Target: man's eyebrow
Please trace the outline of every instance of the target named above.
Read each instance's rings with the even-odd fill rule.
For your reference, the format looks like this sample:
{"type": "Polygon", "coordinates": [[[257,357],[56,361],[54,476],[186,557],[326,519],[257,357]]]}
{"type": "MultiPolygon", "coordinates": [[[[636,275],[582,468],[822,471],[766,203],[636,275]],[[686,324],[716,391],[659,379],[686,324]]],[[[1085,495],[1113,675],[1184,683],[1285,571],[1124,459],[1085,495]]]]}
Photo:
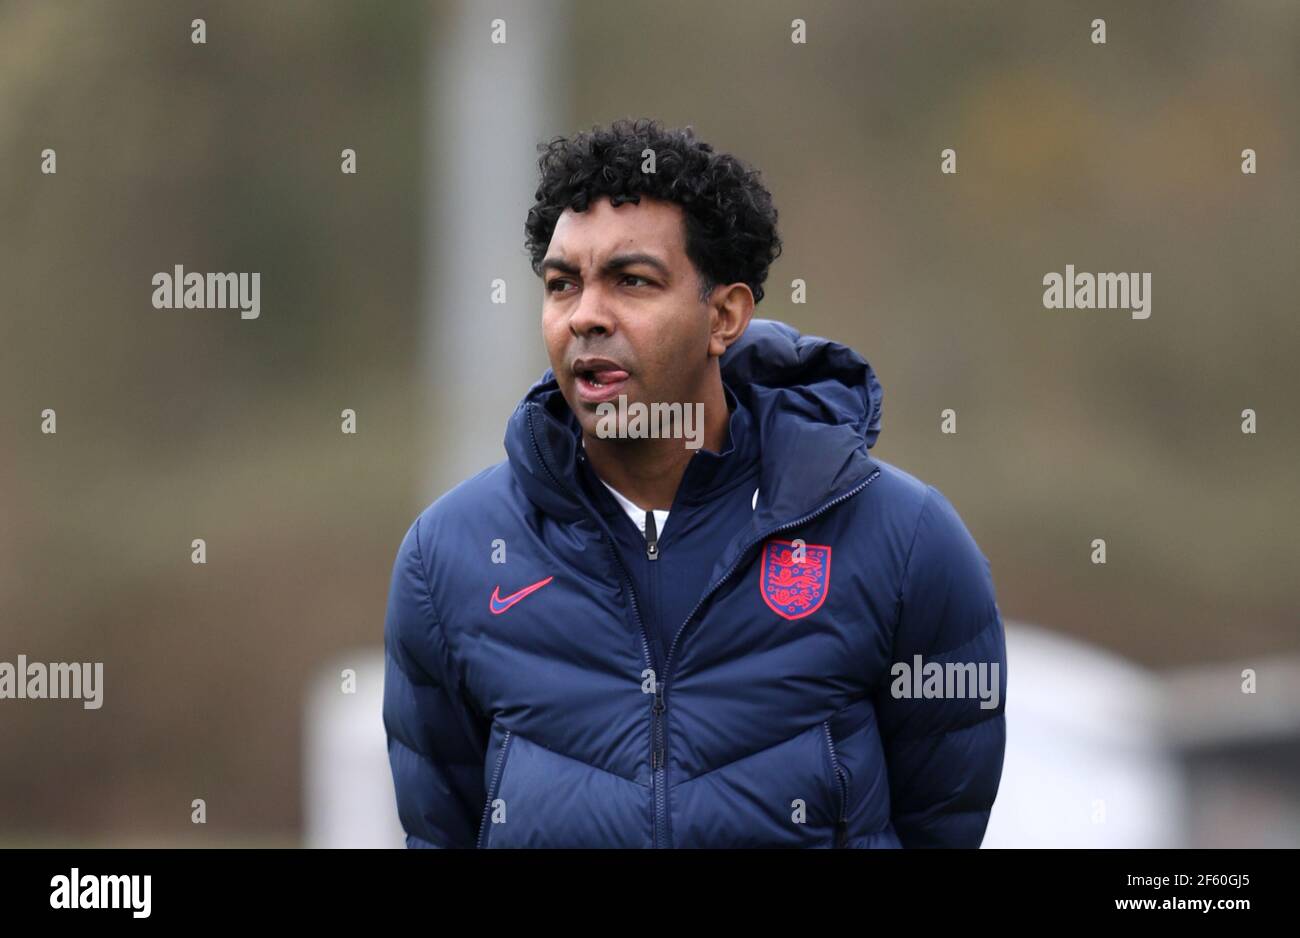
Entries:
{"type": "Polygon", "coordinates": [[[567,274],[575,275],[579,273],[578,268],[566,261],[557,257],[543,259],[539,268],[544,272],[550,269],[554,269],[567,274]]]}
{"type": "MultiPolygon", "coordinates": [[[[663,276],[667,277],[670,273],[668,266],[656,256],[642,252],[614,255],[606,260],[601,269],[602,273],[608,274],[629,266],[643,264],[654,268],[663,276]]],[[[540,265],[542,271],[553,269],[565,274],[576,275],[580,272],[575,265],[559,257],[545,258],[540,265]]]]}
{"type": "Polygon", "coordinates": [[[670,272],[667,265],[657,257],[648,253],[638,252],[636,253],[627,253],[611,256],[603,266],[603,272],[608,273],[616,271],[625,267],[641,264],[649,266],[656,270],[663,276],[667,277],[670,272]]]}

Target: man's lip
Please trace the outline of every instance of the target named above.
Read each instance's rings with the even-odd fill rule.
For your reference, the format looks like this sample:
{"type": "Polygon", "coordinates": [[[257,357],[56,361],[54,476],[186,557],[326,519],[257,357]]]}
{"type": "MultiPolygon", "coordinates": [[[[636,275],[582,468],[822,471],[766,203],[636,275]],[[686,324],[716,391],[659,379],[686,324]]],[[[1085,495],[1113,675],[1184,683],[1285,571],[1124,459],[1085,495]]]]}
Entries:
{"type": "Polygon", "coordinates": [[[596,404],[615,399],[621,394],[626,393],[626,387],[630,377],[627,372],[620,369],[616,373],[623,376],[611,381],[608,376],[612,373],[610,369],[596,372],[606,374],[606,379],[599,387],[592,383],[587,376],[589,372],[585,370],[575,373],[574,382],[577,394],[580,400],[588,404],[596,404]]]}
{"type": "Polygon", "coordinates": [[[572,368],[575,374],[580,374],[585,371],[628,371],[622,365],[610,359],[599,357],[581,357],[573,361],[572,368]]]}
{"type": "Polygon", "coordinates": [[[576,358],[571,365],[577,394],[583,403],[594,404],[615,399],[620,393],[624,393],[630,374],[618,361],[596,355],[576,358]],[[600,387],[593,383],[592,378],[600,382],[600,387]]]}

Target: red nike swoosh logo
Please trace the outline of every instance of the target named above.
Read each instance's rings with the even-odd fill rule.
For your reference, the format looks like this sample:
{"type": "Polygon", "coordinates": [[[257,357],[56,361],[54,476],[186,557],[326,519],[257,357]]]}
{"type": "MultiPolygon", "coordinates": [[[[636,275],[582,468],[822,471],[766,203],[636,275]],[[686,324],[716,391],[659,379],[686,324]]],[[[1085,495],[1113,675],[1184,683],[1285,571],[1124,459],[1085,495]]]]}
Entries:
{"type": "Polygon", "coordinates": [[[490,609],[493,614],[500,614],[527,596],[550,583],[554,577],[552,576],[524,588],[504,598],[499,596],[499,587],[495,587],[490,600],[490,609]]]}

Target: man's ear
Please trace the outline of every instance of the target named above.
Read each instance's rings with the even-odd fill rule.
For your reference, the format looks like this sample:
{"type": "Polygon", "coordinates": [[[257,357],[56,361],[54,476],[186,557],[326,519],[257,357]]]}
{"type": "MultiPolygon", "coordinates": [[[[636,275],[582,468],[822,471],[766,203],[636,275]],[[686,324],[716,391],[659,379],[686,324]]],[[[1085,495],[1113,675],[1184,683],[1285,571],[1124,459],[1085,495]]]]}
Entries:
{"type": "Polygon", "coordinates": [[[752,291],[744,282],[717,286],[710,300],[710,320],[711,330],[709,346],[709,356],[720,358],[733,343],[743,335],[753,315],[755,303],[752,291]]]}

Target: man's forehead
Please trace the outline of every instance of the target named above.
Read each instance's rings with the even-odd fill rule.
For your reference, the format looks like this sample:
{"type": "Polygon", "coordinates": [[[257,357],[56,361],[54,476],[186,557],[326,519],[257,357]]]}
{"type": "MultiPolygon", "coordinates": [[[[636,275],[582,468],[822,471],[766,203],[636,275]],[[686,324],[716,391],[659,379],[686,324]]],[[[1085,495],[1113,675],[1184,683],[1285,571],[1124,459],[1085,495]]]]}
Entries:
{"type": "Polygon", "coordinates": [[[639,204],[626,202],[614,207],[606,197],[591,203],[586,211],[579,212],[567,207],[557,221],[546,257],[580,263],[590,260],[598,263],[607,255],[634,250],[658,255],[670,262],[681,252],[683,235],[681,208],[675,204],[643,197],[639,204]]]}

